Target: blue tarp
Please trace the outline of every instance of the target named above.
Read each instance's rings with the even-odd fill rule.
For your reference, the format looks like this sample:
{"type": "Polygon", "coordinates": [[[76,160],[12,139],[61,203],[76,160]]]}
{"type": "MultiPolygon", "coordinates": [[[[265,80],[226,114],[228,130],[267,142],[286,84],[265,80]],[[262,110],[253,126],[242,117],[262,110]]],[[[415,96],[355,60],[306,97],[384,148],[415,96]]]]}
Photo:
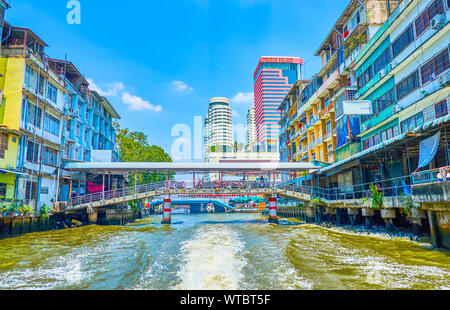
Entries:
{"type": "Polygon", "coordinates": [[[427,139],[423,140],[420,144],[419,159],[419,163],[417,171],[421,168],[428,166],[431,161],[433,160],[436,155],[439,146],[440,138],[440,132],[435,135],[427,139]]]}

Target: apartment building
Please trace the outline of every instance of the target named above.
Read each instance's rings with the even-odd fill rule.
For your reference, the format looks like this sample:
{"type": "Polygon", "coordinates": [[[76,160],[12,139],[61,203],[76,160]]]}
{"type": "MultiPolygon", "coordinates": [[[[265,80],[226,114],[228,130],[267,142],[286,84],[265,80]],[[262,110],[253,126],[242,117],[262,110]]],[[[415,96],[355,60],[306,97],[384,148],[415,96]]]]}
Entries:
{"type": "Polygon", "coordinates": [[[64,81],[45,63],[45,49],[48,45],[30,29],[12,26],[6,23],[3,32],[3,39],[1,60],[1,69],[4,99],[3,104],[3,117],[2,126],[10,131],[10,137],[7,145],[10,168],[16,171],[16,177],[14,181],[14,198],[27,202],[38,202],[39,206],[45,203],[49,204],[58,199],[59,181],[61,174],[62,127],[64,116],[64,99],[67,93],[64,86],[64,81]],[[14,160],[14,152],[16,152],[16,159],[14,160]]]}
{"type": "Polygon", "coordinates": [[[384,179],[394,179],[413,174],[420,169],[430,169],[450,165],[447,130],[450,90],[450,74],[449,45],[450,39],[449,12],[450,0],[405,0],[400,2],[397,8],[365,47],[359,53],[355,59],[354,71],[358,90],[355,98],[360,102],[368,102],[371,112],[360,116],[359,144],[348,157],[322,171],[328,175],[339,175],[338,186],[344,188],[356,184],[366,183],[384,179]],[[440,137],[436,155],[426,167],[419,167],[420,142],[438,133],[440,137]]]}
{"type": "MultiPolygon", "coordinates": [[[[379,0],[363,1],[351,0],[314,55],[321,57],[322,69],[306,84],[295,84],[290,93],[286,97],[282,109],[288,107],[285,117],[282,121],[282,126],[286,134],[282,134],[280,151],[284,152],[283,146],[286,145],[286,153],[281,155],[282,160],[307,162],[318,161],[324,164],[334,163],[339,157],[340,148],[355,141],[359,143],[359,117],[352,116],[343,114],[343,102],[354,99],[357,89],[355,76],[351,73],[358,53],[374,35],[387,19],[391,10],[395,9],[399,2],[379,0]]],[[[340,152],[345,156],[346,150],[340,152]]]]}

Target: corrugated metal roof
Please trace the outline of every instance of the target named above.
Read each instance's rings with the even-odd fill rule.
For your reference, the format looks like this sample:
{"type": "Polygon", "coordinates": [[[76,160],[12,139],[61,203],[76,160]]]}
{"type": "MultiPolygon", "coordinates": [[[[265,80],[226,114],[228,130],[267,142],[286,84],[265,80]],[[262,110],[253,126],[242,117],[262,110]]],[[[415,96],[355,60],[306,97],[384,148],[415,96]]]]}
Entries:
{"type": "Polygon", "coordinates": [[[119,172],[150,171],[166,171],[181,172],[202,171],[210,172],[217,171],[271,171],[282,172],[312,170],[316,170],[321,169],[319,165],[312,163],[278,163],[274,162],[260,163],[184,163],[177,162],[173,163],[89,163],[82,163],[70,162],[65,164],[64,169],[74,171],[86,171],[119,172]]]}

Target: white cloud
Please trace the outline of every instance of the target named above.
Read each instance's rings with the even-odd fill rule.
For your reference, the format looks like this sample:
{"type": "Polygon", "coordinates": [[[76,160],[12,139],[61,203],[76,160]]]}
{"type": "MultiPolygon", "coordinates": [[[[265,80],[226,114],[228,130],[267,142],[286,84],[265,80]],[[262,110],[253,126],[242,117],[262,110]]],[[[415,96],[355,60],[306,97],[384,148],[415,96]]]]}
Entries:
{"type": "Polygon", "coordinates": [[[126,92],[125,91],[122,95],[122,99],[123,103],[129,105],[129,109],[135,111],[140,111],[147,110],[155,112],[162,112],[163,110],[162,106],[160,105],[156,106],[145,100],[140,97],[132,95],[126,92]]]}
{"type": "Polygon", "coordinates": [[[124,84],[121,82],[114,82],[107,84],[107,90],[102,89],[97,85],[95,83],[91,78],[87,79],[87,80],[90,85],[89,86],[90,89],[97,92],[100,96],[108,97],[113,96],[118,96],[120,92],[124,90],[125,88],[124,84]]]}
{"type": "Polygon", "coordinates": [[[249,105],[254,103],[255,97],[252,92],[248,93],[244,93],[240,92],[235,96],[231,99],[232,104],[233,103],[244,104],[249,105]]]}
{"type": "Polygon", "coordinates": [[[187,85],[185,82],[181,81],[173,81],[172,84],[174,87],[176,91],[181,91],[179,92],[188,91],[193,91],[193,88],[187,85]]]}
{"type": "Polygon", "coordinates": [[[240,92],[234,96],[231,100],[232,103],[245,104],[253,104],[254,102],[254,93],[252,92],[242,93],[244,92],[240,92]]]}
{"type": "Polygon", "coordinates": [[[156,106],[147,101],[140,97],[133,95],[126,91],[126,88],[123,82],[118,82],[118,81],[107,84],[107,90],[102,89],[91,79],[87,79],[90,89],[97,92],[101,96],[108,97],[112,97],[112,96],[121,98],[122,102],[127,105],[129,105],[129,110],[136,111],[140,111],[147,110],[155,112],[161,112],[164,110],[160,104],[156,106]]]}

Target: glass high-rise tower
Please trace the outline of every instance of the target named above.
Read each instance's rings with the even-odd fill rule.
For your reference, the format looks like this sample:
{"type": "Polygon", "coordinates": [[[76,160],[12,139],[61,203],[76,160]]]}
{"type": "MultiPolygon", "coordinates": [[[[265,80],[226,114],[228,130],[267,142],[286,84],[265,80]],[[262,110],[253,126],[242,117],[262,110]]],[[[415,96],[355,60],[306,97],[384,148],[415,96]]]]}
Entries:
{"type": "Polygon", "coordinates": [[[301,67],[303,63],[302,59],[297,57],[261,57],[254,74],[254,91],[255,121],[258,150],[265,152],[278,152],[278,144],[280,129],[279,122],[281,118],[281,112],[277,109],[296,81],[301,79],[301,67]]]}

